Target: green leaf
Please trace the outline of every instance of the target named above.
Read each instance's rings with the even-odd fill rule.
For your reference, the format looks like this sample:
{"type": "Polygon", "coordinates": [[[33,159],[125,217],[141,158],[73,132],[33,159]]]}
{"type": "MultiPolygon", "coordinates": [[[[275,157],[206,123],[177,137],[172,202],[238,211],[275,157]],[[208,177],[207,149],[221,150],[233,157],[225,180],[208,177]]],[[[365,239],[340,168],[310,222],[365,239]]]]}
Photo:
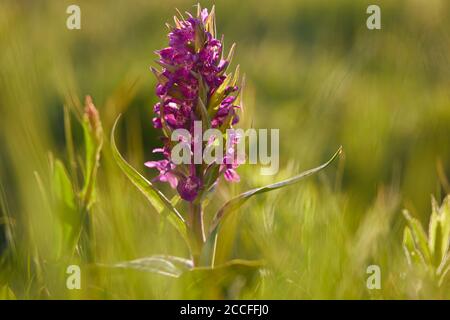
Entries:
{"type": "Polygon", "coordinates": [[[262,187],[250,190],[241,194],[225,203],[225,204],[216,214],[212,221],[208,238],[214,237],[214,242],[212,250],[213,254],[212,261],[212,265],[222,263],[226,261],[231,253],[234,240],[234,236],[239,220],[237,215],[230,215],[241,207],[248,199],[255,195],[271,191],[294,184],[311,175],[327,167],[342,151],[342,147],[340,147],[330,159],[325,163],[315,168],[306,171],[300,174],[288,179],[262,187]],[[225,217],[227,221],[224,223],[225,217]]]}
{"type": "Polygon", "coordinates": [[[449,247],[450,237],[450,197],[447,197],[440,208],[439,206],[434,198],[432,198],[432,212],[429,225],[429,246],[431,255],[433,259],[433,263],[436,267],[440,265],[443,261],[447,253],[449,247]]]}
{"type": "Polygon", "coordinates": [[[410,228],[406,226],[404,229],[403,240],[403,248],[408,261],[409,266],[410,265],[417,264],[425,264],[424,259],[421,253],[417,250],[413,236],[410,228]]]}
{"type": "Polygon", "coordinates": [[[218,110],[220,103],[225,97],[225,91],[229,85],[232,78],[232,74],[228,74],[222,83],[213,93],[210,99],[209,100],[207,108],[210,118],[212,118],[217,110],[218,110]]]}
{"type": "Polygon", "coordinates": [[[122,262],[112,265],[112,267],[116,268],[133,269],[146,272],[150,272],[177,278],[184,272],[193,268],[193,264],[191,260],[179,257],[162,255],[155,255],[153,256],[137,259],[130,261],[122,262]]]}
{"type": "Polygon", "coordinates": [[[73,189],[73,187],[64,164],[58,159],[54,162],[53,175],[53,186],[56,197],[70,209],[75,209],[75,195],[73,189]]]}
{"type": "Polygon", "coordinates": [[[211,234],[217,226],[224,217],[234,211],[240,207],[249,199],[253,196],[259,194],[271,191],[291,185],[296,183],[309,176],[318,172],[322,170],[332,163],[337,156],[343,151],[341,146],[332,157],[325,163],[315,168],[306,171],[300,174],[288,179],[275,183],[265,186],[253,189],[243,193],[233,198],[227,202],[225,204],[216,214],[212,222],[210,229],[211,234]]]}
{"type": "Polygon", "coordinates": [[[194,48],[197,53],[203,48],[206,40],[206,36],[202,25],[200,24],[196,24],[194,28],[194,48]]]}
{"type": "Polygon", "coordinates": [[[142,193],[159,214],[163,213],[163,209],[167,208],[169,211],[167,218],[172,225],[178,230],[183,237],[184,241],[188,239],[187,234],[187,229],[185,221],[181,215],[173,205],[170,200],[149,181],[139,173],[129,164],[125,160],[118,151],[115,141],[115,130],[120,117],[119,115],[115,122],[111,134],[111,146],[114,159],[120,168],[128,178],[142,193]]]}
{"type": "Polygon", "coordinates": [[[60,160],[56,159],[53,165],[52,187],[54,192],[58,207],[57,211],[62,222],[63,234],[64,240],[71,249],[75,246],[77,237],[80,231],[81,223],[81,216],[79,211],[75,193],[73,186],[64,165],[60,160]]]}
{"type": "Polygon", "coordinates": [[[233,43],[229,51],[227,58],[225,59],[228,63],[227,65],[222,72],[223,74],[227,69],[230,64],[231,64],[234,54],[236,46],[236,43],[233,43]]]}
{"type": "Polygon", "coordinates": [[[211,261],[211,265],[214,266],[222,264],[229,260],[232,255],[234,248],[235,244],[235,240],[241,216],[242,215],[236,214],[229,216],[221,222],[215,230],[210,237],[214,239],[212,242],[211,261]]]}
{"type": "Polygon", "coordinates": [[[204,102],[202,102],[207,100],[207,88],[206,90],[207,85],[199,74],[196,74],[199,84],[199,94],[197,106],[196,110],[197,112],[200,116],[202,123],[203,130],[207,130],[211,127],[211,123],[209,115],[206,107],[204,102]]]}
{"type": "Polygon", "coordinates": [[[437,230],[440,226],[439,217],[439,208],[434,197],[432,197],[432,211],[429,224],[428,237],[428,243],[431,254],[434,255],[436,251],[436,246],[438,245],[436,240],[436,236],[437,230]]]}
{"type": "Polygon", "coordinates": [[[422,255],[426,264],[430,265],[432,261],[426,234],[420,222],[416,219],[411,216],[407,210],[404,210],[403,213],[405,217],[410,228],[412,237],[414,241],[415,245],[418,250],[422,255]]]}
{"type": "Polygon", "coordinates": [[[231,81],[231,86],[236,86],[238,82],[239,78],[240,70],[240,65],[237,65],[237,66],[234,73],[233,72],[233,77],[231,81]]]}
{"type": "Polygon", "coordinates": [[[257,285],[260,274],[259,270],[264,266],[264,262],[260,260],[246,260],[236,259],[214,267],[197,267],[185,272],[180,276],[180,280],[185,291],[185,295],[191,299],[234,299],[239,298],[240,290],[248,288],[253,288],[257,285]],[[208,287],[208,291],[203,289],[208,287]]]}
{"type": "Polygon", "coordinates": [[[430,219],[429,225],[428,242],[430,252],[432,259],[433,265],[437,267],[441,263],[443,256],[446,252],[442,252],[442,232],[441,217],[438,206],[436,200],[432,197],[432,213],[430,219]]]}
{"type": "MultiPolygon", "coordinates": [[[[169,210],[166,206],[161,213],[162,217],[164,217],[164,219],[160,219],[158,229],[159,234],[164,232],[164,229],[168,219],[167,218],[170,214],[171,216],[171,210],[169,210]]],[[[170,201],[172,206],[176,208],[176,207],[181,199],[181,197],[177,194],[175,194],[170,201]]]]}

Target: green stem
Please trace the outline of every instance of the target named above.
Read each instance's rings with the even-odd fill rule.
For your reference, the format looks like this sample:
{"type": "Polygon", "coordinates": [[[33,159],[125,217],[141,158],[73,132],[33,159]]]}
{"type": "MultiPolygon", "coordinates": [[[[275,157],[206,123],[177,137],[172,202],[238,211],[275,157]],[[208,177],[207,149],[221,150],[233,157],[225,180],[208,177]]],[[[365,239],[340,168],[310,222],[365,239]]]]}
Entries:
{"type": "Polygon", "coordinates": [[[202,207],[200,203],[192,202],[190,205],[190,221],[192,245],[191,245],[193,261],[195,266],[198,266],[202,249],[205,242],[204,226],[203,219],[203,212],[202,207]]]}

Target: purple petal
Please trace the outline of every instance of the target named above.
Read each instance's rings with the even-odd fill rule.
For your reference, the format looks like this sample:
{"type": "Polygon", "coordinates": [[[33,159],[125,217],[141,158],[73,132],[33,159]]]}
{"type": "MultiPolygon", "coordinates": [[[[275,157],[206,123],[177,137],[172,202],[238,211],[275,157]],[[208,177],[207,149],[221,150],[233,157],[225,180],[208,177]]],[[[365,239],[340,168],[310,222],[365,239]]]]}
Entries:
{"type": "Polygon", "coordinates": [[[206,22],[206,18],[207,20],[209,13],[208,15],[208,11],[206,8],[202,10],[201,13],[201,18],[203,22],[206,22]]]}
{"type": "Polygon", "coordinates": [[[224,177],[227,181],[232,182],[238,182],[240,181],[240,177],[234,169],[226,169],[224,173],[224,177]]]}
{"type": "Polygon", "coordinates": [[[163,182],[168,182],[171,187],[171,188],[175,189],[176,188],[178,183],[178,179],[177,179],[176,175],[173,174],[169,172],[165,174],[159,176],[159,180],[163,182]]]}
{"type": "Polygon", "coordinates": [[[163,128],[162,127],[161,119],[158,117],[154,117],[152,120],[152,121],[154,128],[159,129],[163,128]]]}

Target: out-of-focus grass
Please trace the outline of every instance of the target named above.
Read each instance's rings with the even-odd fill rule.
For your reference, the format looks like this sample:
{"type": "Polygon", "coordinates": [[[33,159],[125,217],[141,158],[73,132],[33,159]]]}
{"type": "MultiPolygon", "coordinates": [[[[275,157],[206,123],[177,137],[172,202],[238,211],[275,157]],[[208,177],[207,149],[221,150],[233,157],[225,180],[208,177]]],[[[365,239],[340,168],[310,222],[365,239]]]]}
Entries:
{"type": "MultiPolygon", "coordinates": [[[[450,175],[450,63],[450,6],[446,0],[374,1],[382,7],[382,31],[369,31],[365,26],[367,1],[295,1],[216,1],[219,32],[225,34],[225,45],[238,44],[235,59],[247,75],[244,124],[262,128],[281,128],[281,169],[277,177],[262,177],[254,166],[244,166],[240,171],[242,182],[238,185],[221,187],[217,196],[217,204],[240,191],[292,175],[325,159],[340,145],[344,145],[345,155],[336,166],[302,184],[252,200],[247,204],[239,221],[233,257],[264,259],[268,267],[256,285],[243,290],[238,278],[224,297],[272,298],[450,298],[448,282],[438,288],[421,276],[409,271],[400,245],[404,223],[400,208],[406,207],[425,224],[430,210],[430,193],[442,198],[447,193],[445,175],[450,175]],[[371,264],[381,265],[382,290],[366,289],[366,267],[371,264]]],[[[153,157],[150,149],[158,144],[157,132],[150,127],[155,83],[149,69],[155,56],[153,51],[166,45],[165,23],[174,13],[174,7],[188,11],[194,3],[183,1],[78,1],[82,11],[82,30],[68,31],[65,26],[67,1],[5,1],[0,3],[0,174],[1,179],[0,254],[0,297],[41,298],[171,298],[200,296],[219,297],[214,286],[200,288],[161,276],[139,272],[82,266],[82,291],[68,291],[65,286],[66,265],[81,263],[61,253],[62,226],[55,211],[43,197],[38,181],[44,190],[49,186],[49,153],[68,161],[63,122],[63,104],[73,110],[81,110],[79,101],[86,94],[92,95],[101,115],[105,131],[109,133],[115,117],[123,112],[119,147],[133,165],[148,176],[155,174],[143,168],[143,162],[153,157]]],[[[102,157],[96,203],[92,211],[94,256],[97,263],[108,264],[161,253],[183,256],[188,254],[174,230],[160,221],[142,197],[118,170],[106,142],[102,157]]],[[[77,157],[82,157],[82,135],[80,126],[73,120],[77,157]]]]}

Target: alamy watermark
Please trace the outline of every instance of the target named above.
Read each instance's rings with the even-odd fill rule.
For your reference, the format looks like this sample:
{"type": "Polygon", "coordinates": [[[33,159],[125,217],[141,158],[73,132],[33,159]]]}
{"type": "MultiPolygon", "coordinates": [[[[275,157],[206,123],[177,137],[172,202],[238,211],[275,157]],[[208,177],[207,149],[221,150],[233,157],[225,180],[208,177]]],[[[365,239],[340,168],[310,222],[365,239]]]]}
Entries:
{"type": "Polygon", "coordinates": [[[366,281],[366,285],[367,289],[372,290],[376,289],[377,290],[381,289],[381,268],[377,265],[369,265],[366,270],[366,273],[370,275],[367,279],[366,281]]]}
{"type": "Polygon", "coordinates": [[[381,28],[381,10],[379,6],[377,5],[369,5],[367,8],[366,13],[371,15],[367,18],[366,23],[366,25],[369,30],[380,30],[381,28]]]}
{"type": "Polygon", "coordinates": [[[69,15],[66,21],[66,27],[70,30],[79,29],[77,30],[81,29],[81,10],[79,6],[77,5],[72,4],[67,7],[66,12],[69,15]]]}
{"type": "Polygon", "coordinates": [[[79,266],[77,265],[69,265],[66,270],[66,273],[68,276],[66,280],[66,285],[67,289],[72,290],[80,290],[81,288],[81,270],[79,266]]]}
{"type": "Polygon", "coordinates": [[[270,145],[268,142],[268,129],[260,129],[227,129],[224,133],[218,129],[210,128],[203,131],[202,121],[195,121],[194,126],[193,135],[187,129],[177,129],[172,132],[171,137],[171,141],[175,143],[171,151],[171,160],[175,165],[184,164],[231,164],[235,163],[240,164],[260,164],[264,166],[260,168],[261,175],[273,175],[277,173],[279,169],[279,129],[270,129],[270,145]]]}

